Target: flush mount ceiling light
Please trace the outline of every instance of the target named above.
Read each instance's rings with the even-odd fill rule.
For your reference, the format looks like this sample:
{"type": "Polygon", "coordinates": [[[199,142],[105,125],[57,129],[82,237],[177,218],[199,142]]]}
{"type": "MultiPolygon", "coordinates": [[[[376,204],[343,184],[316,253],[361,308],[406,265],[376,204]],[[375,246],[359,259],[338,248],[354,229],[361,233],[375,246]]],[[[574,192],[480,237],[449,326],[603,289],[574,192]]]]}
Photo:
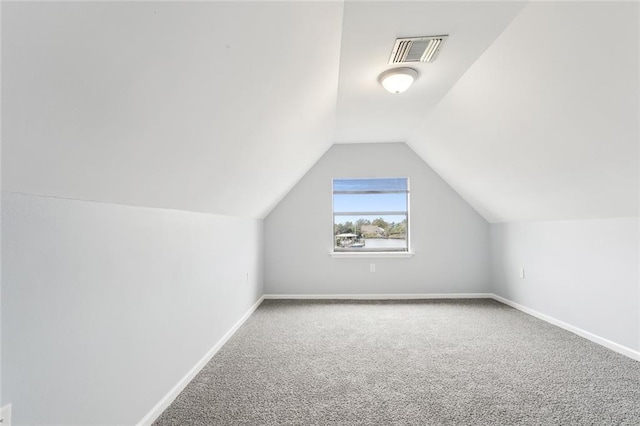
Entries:
{"type": "Polygon", "coordinates": [[[379,81],[384,88],[391,93],[401,93],[407,90],[418,76],[418,72],[414,69],[410,68],[395,68],[383,72],[379,77],[379,81]]]}

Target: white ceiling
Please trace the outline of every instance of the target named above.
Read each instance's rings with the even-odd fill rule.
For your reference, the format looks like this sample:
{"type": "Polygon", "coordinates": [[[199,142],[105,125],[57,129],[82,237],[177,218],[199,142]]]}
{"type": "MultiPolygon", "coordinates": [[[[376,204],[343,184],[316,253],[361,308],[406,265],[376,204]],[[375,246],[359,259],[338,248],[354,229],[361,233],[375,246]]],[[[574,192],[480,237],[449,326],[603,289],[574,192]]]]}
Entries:
{"type": "Polygon", "coordinates": [[[638,3],[434,2],[258,2],[2,3],[2,184],[5,191],[263,218],[333,143],[405,141],[490,222],[632,216],[638,213],[638,3]],[[396,36],[450,35],[435,63],[416,66],[421,75],[413,87],[403,95],[389,95],[377,84],[377,76],[384,70],[396,36]]]}
{"type": "Polygon", "coordinates": [[[638,215],[639,185],[638,149],[640,141],[639,125],[639,62],[638,3],[556,3],[536,2],[528,5],[500,37],[467,72],[408,139],[410,146],[420,155],[482,215],[490,222],[502,222],[629,217],[638,215]]]}
{"type": "Polygon", "coordinates": [[[405,142],[415,128],[476,60],[491,44],[525,5],[521,2],[409,2],[345,2],[340,63],[340,74],[336,120],[335,140],[339,143],[369,142],[405,142]],[[449,35],[434,63],[411,64],[420,74],[411,89],[401,95],[391,94],[382,89],[377,78],[383,71],[397,66],[387,65],[396,37],[449,35]]]}
{"type": "Polygon", "coordinates": [[[342,15],[342,3],[249,3],[147,2],[107,3],[74,2],[68,3],[2,3],[3,188],[18,192],[251,217],[263,217],[332,144],[338,76],[342,15]]]}

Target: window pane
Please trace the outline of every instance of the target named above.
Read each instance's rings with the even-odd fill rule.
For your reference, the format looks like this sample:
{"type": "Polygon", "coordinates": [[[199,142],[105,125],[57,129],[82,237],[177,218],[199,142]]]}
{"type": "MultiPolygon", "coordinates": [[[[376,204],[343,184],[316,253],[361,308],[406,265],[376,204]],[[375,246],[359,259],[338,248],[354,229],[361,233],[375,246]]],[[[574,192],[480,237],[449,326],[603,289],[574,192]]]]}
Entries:
{"type": "Polygon", "coordinates": [[[333,190],[336,191],[408,191],[408,182],[407,178],[383,178],[379,179],[334,179],[333,184],[333,190]]]}
{"type": "Polygon", "coordinates": [[[408,251],[408,178],[399,178],[338,179],[333,179],[334,251],[361,251],[365,252],[380,251],[408,251]]]}
{"type": "Polygon", "coordinates": [[[407,236],[407,215],[373,215],[345,216],[335,216],[334,231],[334,251],[408,251],[407,236]]]}
{"type": "Polygon", "coordinates": [[[334,212],[338,213],[343,212],[407,212],[407,193],[388,193],[386,194],[334,194],[333,200],[334,212]]]}

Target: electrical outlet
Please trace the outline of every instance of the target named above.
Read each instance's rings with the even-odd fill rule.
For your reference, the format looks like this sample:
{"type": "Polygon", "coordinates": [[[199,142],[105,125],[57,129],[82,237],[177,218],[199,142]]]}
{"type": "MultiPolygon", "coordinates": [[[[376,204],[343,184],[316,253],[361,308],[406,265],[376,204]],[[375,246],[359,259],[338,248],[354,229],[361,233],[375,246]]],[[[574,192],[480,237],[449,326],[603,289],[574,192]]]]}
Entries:
{"type": "Polygon", "coordinates": [[[0,409],[0,425],[5,426],[10,426],[11,424],[11,404],[6,405],[0,409]]]}
{"type": "Polygon", "coordinates": [[[370,266],[370,272],[375,272],[376,270],[376,265],[373,263],[371,263],[370,266]]]}

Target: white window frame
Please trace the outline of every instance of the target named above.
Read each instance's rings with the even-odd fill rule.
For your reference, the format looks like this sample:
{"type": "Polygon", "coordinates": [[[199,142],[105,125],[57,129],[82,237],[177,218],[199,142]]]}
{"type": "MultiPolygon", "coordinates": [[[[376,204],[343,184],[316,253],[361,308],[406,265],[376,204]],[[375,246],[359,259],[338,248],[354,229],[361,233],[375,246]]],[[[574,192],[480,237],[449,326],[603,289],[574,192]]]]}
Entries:
{"type": "Polygon", "coordinates": [[[395,176],[390,179],[396,179],[401,178],[407,180],[407,191],[334,191],[334,182],[337,180],[364,180],[389,179],[391,178],[377,177],[355,178],[353,177],[333,178],[331,187],[332,191],[331,195],[332,203],[332,244],[330,255],[335,258],[405,258],[412,257],[414,254],[411,249],[411,241],[410,232],[411,228],[410,199],[410,180],[408,176],[402,177],[395,176]],[[407,238],[407,245],[406,250],[380,250],[336,251],[335,230],[336,216],[366,216],[372,216],[399,215],[405,215],[407,220],[406,230],[407,238]],[[371,194],[400,193],[406,193],[406,211],[355,212],[341,212],[336,215],[334,203],[334,194],[371,194]]]}

